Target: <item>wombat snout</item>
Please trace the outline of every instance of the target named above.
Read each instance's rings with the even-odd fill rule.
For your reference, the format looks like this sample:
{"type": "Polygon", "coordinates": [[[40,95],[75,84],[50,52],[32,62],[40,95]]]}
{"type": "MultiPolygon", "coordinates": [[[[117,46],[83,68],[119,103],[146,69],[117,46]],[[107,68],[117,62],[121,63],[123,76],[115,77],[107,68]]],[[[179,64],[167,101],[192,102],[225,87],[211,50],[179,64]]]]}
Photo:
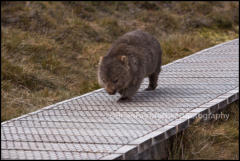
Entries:
{"type": "Polygon", "coordinates": [[[110,88],[106,88],[107,93],[111,95],[113,95],[117,92],[116,89],[110,88]]]}

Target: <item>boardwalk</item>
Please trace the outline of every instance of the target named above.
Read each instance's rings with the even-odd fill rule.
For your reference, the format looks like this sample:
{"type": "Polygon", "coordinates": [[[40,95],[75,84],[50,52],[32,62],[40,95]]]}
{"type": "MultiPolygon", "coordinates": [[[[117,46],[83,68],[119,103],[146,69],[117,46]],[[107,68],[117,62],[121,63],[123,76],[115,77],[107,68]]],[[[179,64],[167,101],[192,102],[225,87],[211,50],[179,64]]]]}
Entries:
{"type": "Polygon", "coordinates": [[[102,89],[49,106],[37,111],[2,123],[1,126],[1,159],[126,159],[131,158],[136,159],[147,158],[151,158],[154,149],[165,139],[188,127],[199,113],[210,113],[222,108],[228,104],[238,99],[239,93],[239,39],[231,41],[206,49],[192,55],[163,66],[162,71],[159,77],[159,84],[156,90],[152,91],[144,91],[148,84],[148,80],[145,79],[140,89],[131,102],[119,103],[117,102],[119,95],[109,95],[102,89]]]}

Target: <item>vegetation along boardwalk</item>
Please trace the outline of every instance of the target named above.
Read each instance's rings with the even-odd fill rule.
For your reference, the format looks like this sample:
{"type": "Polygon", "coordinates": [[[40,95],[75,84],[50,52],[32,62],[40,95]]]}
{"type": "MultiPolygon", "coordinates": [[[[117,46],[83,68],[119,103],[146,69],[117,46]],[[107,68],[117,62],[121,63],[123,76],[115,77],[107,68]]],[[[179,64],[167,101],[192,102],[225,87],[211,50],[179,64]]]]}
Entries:
{"type": "Polygon", "coordinates": [[[140,89],[130,102],[118,103],[119,95],[108,95],[103,88],[44,108],[35,112],[13,119],[6,121],[1,124],[1,159],[129,159],[156,158],[156,155],[161,155],[159,149],[163,141],[189,126],[195,118],[200,117],[200,114],[205,114],[212,113],[238,99],[239,95],[239,40],[237,39],[206,49],[163,66],[162,71],[159,76],[159,84],[156,90],[152,91],[146,91],[142,90],[148,85],[147,77],[143,82],[140,89]]]}

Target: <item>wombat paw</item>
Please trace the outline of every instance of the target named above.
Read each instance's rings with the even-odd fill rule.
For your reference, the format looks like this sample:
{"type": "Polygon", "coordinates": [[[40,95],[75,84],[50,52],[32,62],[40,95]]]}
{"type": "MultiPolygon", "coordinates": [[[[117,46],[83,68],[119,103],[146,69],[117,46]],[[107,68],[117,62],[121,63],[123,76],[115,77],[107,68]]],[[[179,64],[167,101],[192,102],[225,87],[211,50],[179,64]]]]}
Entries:
{"type": "Polygon", "coordinates": [[[144,90],[149,91],[156,89],[152,87],[149,87],[144,90]]]}
{"type": "Polygon", "coordinates": [[[123,102],[130,101],[132,99],[128,97],[122,97],[117,101],[119,102],[123,102]]]}

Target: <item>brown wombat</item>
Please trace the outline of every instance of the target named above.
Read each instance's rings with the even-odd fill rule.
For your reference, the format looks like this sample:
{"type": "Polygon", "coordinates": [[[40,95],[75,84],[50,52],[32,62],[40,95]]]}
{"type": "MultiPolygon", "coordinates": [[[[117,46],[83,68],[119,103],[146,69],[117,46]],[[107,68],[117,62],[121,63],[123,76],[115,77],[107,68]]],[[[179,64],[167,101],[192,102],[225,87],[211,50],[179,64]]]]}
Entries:
{"type": "Polygon", "coordinates": [[[129,32],[118,38],[113,44],[106,56],[100,58],[98,72],[98,81],[101,86],[104,87],[107,92],[112,95],[119,91],[122,97],[118,100],[123,100],[130,99],[136,92],[138,90],[143,79],[147,76],[149,77],[149,87],[145,90],[154,90],[157,86],[158,76],[161,70],[161,57],[162,53],[160,45],[156,38],[147,33],[140,30],[134,30],[136,31],[129,32]]]}

